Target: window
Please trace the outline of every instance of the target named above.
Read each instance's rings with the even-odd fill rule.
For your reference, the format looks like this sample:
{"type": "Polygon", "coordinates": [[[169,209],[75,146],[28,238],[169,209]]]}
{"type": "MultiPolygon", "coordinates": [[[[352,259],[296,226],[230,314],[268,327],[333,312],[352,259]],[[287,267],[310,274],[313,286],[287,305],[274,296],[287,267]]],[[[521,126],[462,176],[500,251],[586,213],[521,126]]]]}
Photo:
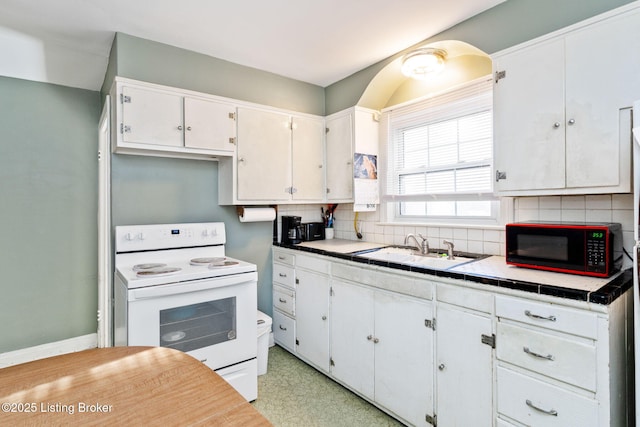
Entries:
{"type": "Polygon", "coordinates": [[[483,79],[456,90],[385,112],[388,129],[387,153],[388,157],[388,168],[387,183],[384,200],[392,204],[392,216],[397,220],[416,220],[489,223],[497,221],[498,201],[493,195],[492,164],[493,154],[492,125],[492,83],[483,79]]]}

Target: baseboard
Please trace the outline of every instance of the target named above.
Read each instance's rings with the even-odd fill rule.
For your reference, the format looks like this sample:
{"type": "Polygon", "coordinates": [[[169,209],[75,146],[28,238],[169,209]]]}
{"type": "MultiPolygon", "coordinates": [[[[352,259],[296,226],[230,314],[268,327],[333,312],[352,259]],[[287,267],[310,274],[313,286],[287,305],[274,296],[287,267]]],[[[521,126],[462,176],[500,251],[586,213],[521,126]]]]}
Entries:
{"type": "Polygon", "coordinates": [[[6,367],[62,354],[70,353],[97,347],[97,334],[93,333],[60,341],[49,343],[23,349],[2,353],[0,355],[0,368],[6,367]]]}

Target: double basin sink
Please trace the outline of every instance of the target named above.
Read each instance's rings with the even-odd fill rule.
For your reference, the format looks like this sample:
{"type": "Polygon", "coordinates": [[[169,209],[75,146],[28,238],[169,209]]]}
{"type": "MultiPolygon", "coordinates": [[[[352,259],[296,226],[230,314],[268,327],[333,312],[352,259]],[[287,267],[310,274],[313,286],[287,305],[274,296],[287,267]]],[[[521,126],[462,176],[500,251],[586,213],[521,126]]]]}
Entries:
{"type": "Polygon", "coordinates": [[[448,259],[447,253],[433,252],[423,254],[416,248],[405,246],[390,246],[377,249],[359,252],[354,255],[376,260],[419,267],[443,270],[449,269],[465,263],[477,260],[479,258],[466,256],[456,256],[452,259],[448,259]]]}

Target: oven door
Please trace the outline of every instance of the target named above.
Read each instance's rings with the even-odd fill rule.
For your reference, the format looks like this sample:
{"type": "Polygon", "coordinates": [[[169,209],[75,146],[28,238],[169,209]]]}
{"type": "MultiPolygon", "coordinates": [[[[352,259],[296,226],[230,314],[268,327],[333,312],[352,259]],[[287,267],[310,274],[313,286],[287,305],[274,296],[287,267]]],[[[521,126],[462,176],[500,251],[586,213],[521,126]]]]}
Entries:
{"type": "Polygon", "coordinates": [[[168,347],[187,352],[214,370],[255,358],[257,354],[256,325],[257,307],[257,273],[246,273],[234,275],[138,289],[128,291],[127,328],[128,345],[143,345],[168,347]]]}

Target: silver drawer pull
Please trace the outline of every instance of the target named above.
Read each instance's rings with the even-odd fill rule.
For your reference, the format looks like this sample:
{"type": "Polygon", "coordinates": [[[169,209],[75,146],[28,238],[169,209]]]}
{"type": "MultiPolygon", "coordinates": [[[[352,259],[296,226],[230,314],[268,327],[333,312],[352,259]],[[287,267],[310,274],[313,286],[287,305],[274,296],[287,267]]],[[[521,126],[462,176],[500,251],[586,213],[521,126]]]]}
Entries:
{"type": "Polygon", "coordinates": [[[279,297],[279,302],[282,303],[286,303],[287,301],[286,299],[280,298],[279,297]]]}
{"type": "Polygon", "coordinates": [[[279,276],[285,278],[287,277],[287,275],[283,273],[279,273],[279,276]]]}
{"type": "Polygon", "coordinates": [[[279,329],[283,331],[285,331],[288,329],[286,328],[281,325],[279,325],[279,329]]]}
{"type": "Polygon", "coordinates": [[[558,416],[558,412],[554,409],[546,410],[537,406],[527,399],[526,402],[527,406],[531,407],[537,411],[550,415],[554,416],[558,416]]]}
{"type": "Polygon", "coordinates": [[[545,356],[538,353],[532,351],[527,347],[523,347],[523,351],[528,354],[535,357],[552,361],[554,360],[554,356],[550,354],[545,356]]]}
{"type": "Polygon", "coordinates": [[[525,310],[524,314],[529,317],[535,319],[544,320],[548,320],[554,322],[556,321],[556,317],[552,315],[548,316],[542,316],[532,313],[528,310],[525,310]]]}
{"type": "Polygon", "coordinates": [[[287,258],[283,256],[278,256],[278,259],[280,260],[284,260],[287,258]]]}

